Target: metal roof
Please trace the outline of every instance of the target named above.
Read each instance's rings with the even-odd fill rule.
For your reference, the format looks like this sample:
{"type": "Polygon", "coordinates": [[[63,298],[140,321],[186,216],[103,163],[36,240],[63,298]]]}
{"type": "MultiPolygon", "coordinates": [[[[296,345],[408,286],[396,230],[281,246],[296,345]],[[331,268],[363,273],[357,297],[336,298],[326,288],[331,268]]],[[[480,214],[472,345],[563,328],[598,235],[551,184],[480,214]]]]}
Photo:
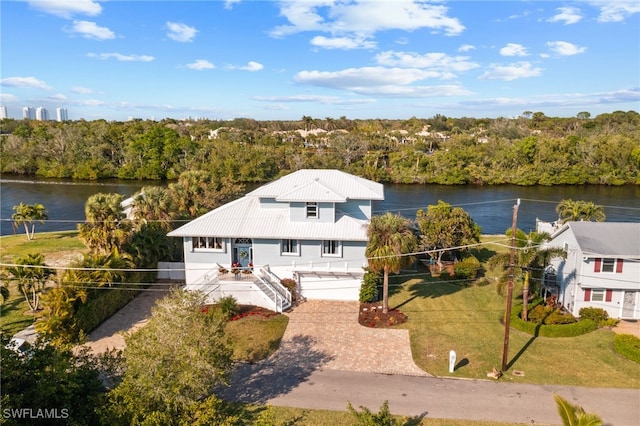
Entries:
{"type": "Polygon", "coordinates": [[[375,182],[337,170],[323,169],[302,169],[278,179],[251,192],[246,195],[268,198],[275,198],[279,201],[296,201],[301,200],[301,195],[305,196],[304,201],[329,201],[326,197],[333,197],[332,201],[345,201],[349,199],[384,200],[384,189],[382,184],[375,182]],[[287,198],[290,193],[292,199],[287,198]]]}
{"type": "Polygon", "coordinates": [[[584,222],[569,222],[559,231],[554,235],[554,239],[562,233],[570,229],[573,233],[582,252],[589,255],[608,257],[640,258],[640,223],[612,222],[584,222]]]}
{"type": "Polygon", "coordinates": [[[242,238],[288,239],[307,239],[367,241],[366,228],[368,221],[356,219],[341,213],[336,213],[335,222],[291,222],[290,217],[289,201],[310,201],[343,202],[350,198],[359,199],[383,199],[383,188],[380,184],[345,173],[332,170],[301,170],[255,190],[241,198],[215,209],[167,234],[174,237],[207,236],[242,238]],[[260,198],[272,198],[282,201],[282,207],[277,207],[272,204],[267,208],[260,205],[260,198]]]}

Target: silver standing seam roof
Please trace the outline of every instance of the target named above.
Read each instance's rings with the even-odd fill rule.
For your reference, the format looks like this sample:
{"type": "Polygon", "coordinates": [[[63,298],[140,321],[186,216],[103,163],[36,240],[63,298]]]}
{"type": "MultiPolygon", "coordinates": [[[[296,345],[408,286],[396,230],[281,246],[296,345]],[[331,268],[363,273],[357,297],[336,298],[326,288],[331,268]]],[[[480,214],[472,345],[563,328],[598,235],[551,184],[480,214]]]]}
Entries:
{"type": "Polygon", "coordinates": [[[320,170],[304,169],[285,176],[275,181],[258,188],[241,198],[213,210],[169,233],[173,237],[205,236],[245,238],[284,239],[313,239],[361,241],[367,241],[366,228],[368,221],[356,219],[340,212],[337,205],[335,222],[290,222],[289,202],[327,202],[344,203],[350,199],[373,200],[384,200],[384,185],[337,170],[320,170]],[[260,198],[271,199],[281,202],[282,207],[270,206],[266,208],[260,206],[260,198]]]}
{"type": "Polygon", "coordinates": [[[579,246],[583,253],[589,255],[605,257],[615,257],[640,259],[640,223],[614,222],[569,222],[555,234],[553,236],[554,239],[570,228],[573,233],[579,246]]]}

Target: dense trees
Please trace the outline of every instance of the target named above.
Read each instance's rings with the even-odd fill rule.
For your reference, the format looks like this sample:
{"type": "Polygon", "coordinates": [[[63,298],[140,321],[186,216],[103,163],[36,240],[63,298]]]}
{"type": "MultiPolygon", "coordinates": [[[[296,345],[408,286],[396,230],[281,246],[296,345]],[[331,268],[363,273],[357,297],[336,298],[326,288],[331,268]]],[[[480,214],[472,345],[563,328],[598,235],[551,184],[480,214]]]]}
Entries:
{"type": "Polygon", "coordinates": [[[606,218],[603,207],[589,201],[567,199],[563,199],[556,207],[556,211],[559,215],[559,220],[563,223],[570,221],[590,221],[603,222],[606,218]]]}
{"type": "Polygon", "coordinates": [[[453,118],[440,115],[424,119],[413,117],[407,120],[350,120],[345,117],[318,119],[304,115],[299,121],[259,121],[249,120],[181,122],[177,120],[116,122],[96,121],[50,122],[2,120],[4,134],[0,136],[1,173],[88,179],[116,177],[127,179],[178,179],[181,173],[203,171],[218,183],[224,178],[237,182],[262,182],[272,180],[280,174],[303,168],[335,168],[376,180],[402,183],[555,185],[560,184],[594,184],[617,185],[640,182],[640,113],[617,111],[592,117],[584,111],[571,118],[548,117],[544,113],[527,111],[519,118],[478,119],[469,117],[453,118]],[[312,128],[325,130],[320,136],[297,131],[312,128]]]}

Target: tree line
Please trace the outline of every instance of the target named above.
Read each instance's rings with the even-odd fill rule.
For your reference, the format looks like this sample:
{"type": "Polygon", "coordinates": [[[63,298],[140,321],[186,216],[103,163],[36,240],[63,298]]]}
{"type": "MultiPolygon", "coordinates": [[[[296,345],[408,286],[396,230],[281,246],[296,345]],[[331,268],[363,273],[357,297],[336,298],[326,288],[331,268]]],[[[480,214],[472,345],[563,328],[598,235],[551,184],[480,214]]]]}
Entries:
{"type": "Polygon", "coordinates": [[[224,121],[179,121],[175,120],[110,122],[104,120],[56,122],[5,119],[1,120],[0,154],[2,158],[0,172],[4,174],[94,180],[111,178],[145,180],[176,180],[185,172],[197,171],[216,181],[225,179],[235,182],[265,182],[301,168],[328,168],[337,169],[380,182],[452,184],[506,184],[529,185],[584,184],[640,184],[640,113],[617,111],[592,117],[585,112],[573,118],[546,117],[542,112],[526,112],[518,118],[479,119],[466,117],[450,118],[439,114],[428,119],[386,120],[313,119],[307,116],[298,121],[259,121],[247,119],[224,121]]]}

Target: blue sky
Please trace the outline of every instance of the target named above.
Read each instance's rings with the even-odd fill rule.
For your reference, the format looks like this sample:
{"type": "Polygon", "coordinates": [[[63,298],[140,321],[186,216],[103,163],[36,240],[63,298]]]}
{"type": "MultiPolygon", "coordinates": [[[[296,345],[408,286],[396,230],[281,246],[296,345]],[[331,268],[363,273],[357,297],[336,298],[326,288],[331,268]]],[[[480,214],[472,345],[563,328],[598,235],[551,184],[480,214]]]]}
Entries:
{"type": "Polygon", "coordinates": [[[149,119],[200,117],[222,120],[244,117],[260,120],[299,120],[302,116],[393,119],[426,118],[441,114],[452,117],[515,117],[526,111],[541,111],[550,116],[570,117],[584,110],[594,115],[619,110],[640,110],[640,0],[545,1],[294,0],[288,1],[124,1],[62,0],[4,1],[0,3],[1,35],[0,99],[11,118],[22,118],[22,106],[47,107],[53,117],[57,106],[67,108],[69,119],[125,120],[131,117],[149,119]]]}

